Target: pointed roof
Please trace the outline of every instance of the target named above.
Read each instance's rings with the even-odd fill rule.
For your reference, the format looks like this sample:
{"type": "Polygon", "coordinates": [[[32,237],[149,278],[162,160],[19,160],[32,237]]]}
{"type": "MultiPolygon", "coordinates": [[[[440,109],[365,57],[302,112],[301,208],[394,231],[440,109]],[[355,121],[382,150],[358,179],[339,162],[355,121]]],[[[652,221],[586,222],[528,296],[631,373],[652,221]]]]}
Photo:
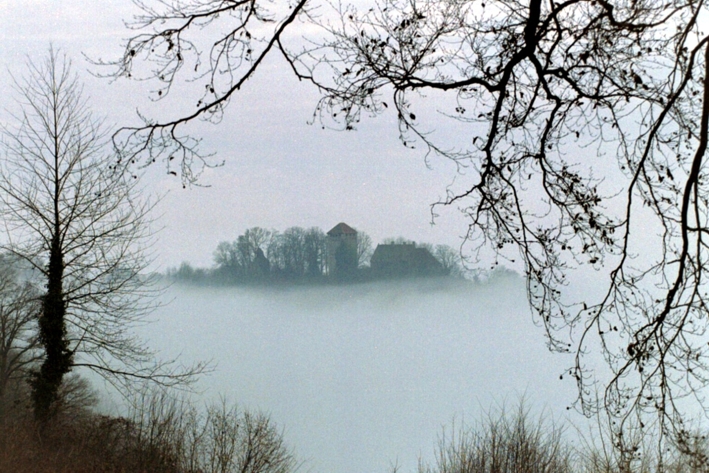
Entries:
{"type": "Polygon", "coordinates": [[[329,231],[327,233],[328,236],[339,236],[345,234],[356,234],[357,232],[352,227],[342,222],[339,223],[329,231]]]}

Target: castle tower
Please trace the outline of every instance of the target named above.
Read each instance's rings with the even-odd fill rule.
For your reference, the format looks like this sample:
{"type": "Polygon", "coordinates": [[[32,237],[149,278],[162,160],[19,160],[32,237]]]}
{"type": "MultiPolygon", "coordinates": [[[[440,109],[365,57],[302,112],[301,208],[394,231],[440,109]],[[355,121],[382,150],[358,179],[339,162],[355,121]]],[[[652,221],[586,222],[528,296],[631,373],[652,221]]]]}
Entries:
{"type": "Polygon", "coordinates": [[[327,273],[332,276],[350,274],[355,272],[358,264],[357,249],[357,231],[345,223],[340,223],[327,232],[327,273]]]}

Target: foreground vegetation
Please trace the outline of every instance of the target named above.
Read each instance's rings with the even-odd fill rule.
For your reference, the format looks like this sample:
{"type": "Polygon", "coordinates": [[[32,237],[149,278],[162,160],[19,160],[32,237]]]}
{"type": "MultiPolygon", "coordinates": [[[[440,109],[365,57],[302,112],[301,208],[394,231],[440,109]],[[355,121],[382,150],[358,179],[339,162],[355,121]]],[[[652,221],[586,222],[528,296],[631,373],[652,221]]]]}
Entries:
{"type": "Polygon", "coordinates": [[[298,470],[295,455],[285,445],[280,432],[266,415],[239,409],[223,400],[199,410],[195,405],[160,391],[136,396],[125,417],[102,415],[92,408],[96,398],[80,378],[70,377],[63,399],[50,425],[44,426],[40,437],[39,426],[29,411],[29,395],[18,385],[11,398],[4,399],[4,413],[0,418],[0,472],[61,472],[72,473],[95,472],[195,473],[200,472],[285,473],[298,470]]]}
{"type": "MultiPolygon", "coordinates": [[[[75,473],[93,472],[210,473],[285,473],[308,470],[308,464],[299,462],[293,449],[286,445],[282,433],[266,415],[239,409],[223,399],[200,409],[193,403],[164,391],[145,392],[135,397],[126,416],[109,416],[95,411],[96,395],[79,376],[69,376],[63,387],[61,399],[51,425],[38,436],[38,425],[31,414],[29,392],[24,384],[15,382],[2,401],[2,414],[0,418],[0,471],[75,473]]],[[[657,453],[656,440],[636,430],[623,448],[609,442],[607,434],[596,432],[592,439],[571,444],[567,429],[542,417],[534,418],[521,402],[516,409],[491,411],[474,425],[450,429],[442,434],[432,463],[419,460],[418,473],[709,473],[706,454],[709,448],[704,436],[692,437],[692,450],[678,446],[657,453]]],[[[392,473],[402,473],[398,467],[392,467],[392,473]]]]}

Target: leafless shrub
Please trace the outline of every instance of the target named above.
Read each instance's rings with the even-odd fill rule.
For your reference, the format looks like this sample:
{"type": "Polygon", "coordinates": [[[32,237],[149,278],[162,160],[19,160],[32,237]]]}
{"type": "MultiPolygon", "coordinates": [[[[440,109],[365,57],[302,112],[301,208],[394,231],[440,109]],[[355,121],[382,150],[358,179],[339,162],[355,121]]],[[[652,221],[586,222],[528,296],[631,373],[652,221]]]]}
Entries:
{"type": "Polygon", "coordinates": [[[679,441],[661,442],[662,432],[655,428],[649,428],[636,422],[626,425],[620,438],[613,434],[613,429],[607,424],[612,421],[606,416],[598,417],[599,423],[590,433],[581,436],[582,444],[577,450],[580,463],[584,467],[580,471],[588,473],[709,473],[709,465],[708,461],[709,445],[706,434],[699,430],[688,431],[679,441]]]}
{"type": "Polygon", "coordinates": [[[471,428],[462,427],[458,430],[452,429],[450,437],[443,435],[439,442],[435,466],[420,463],[418,473],[569,473],[574,471],[573,451],[564,441],[562,437],[563,430],[552,423],[545,422],[541,417],[538,421],[531,421],[529,410],[521,403],[516,412],[510,415],[503,409],[499,415],[490,413],[482,422],[471,428]]]}
{"type": "Polygon", "coordinates": [[[267,415],[238,409],[235,405],[229,405],[225,399],[210,405],[202,412],[193,405],[164,391],[142,395],[134,406],[130,424],[134,430],[135,441],[142,447],[138,463],[141,468],[155,468],[168,465],[181,472],[239,473],[285,473],[297,470],[297,462],[293,453],[284,443],[282,436],[267,415]]]}
{"type": "MultiPolygon", "coordinates": [[[[43,431],[41,438],[31,416],[15,417],[0,428],[0,471],[43,473],[125,472],[154,473],[287,473],[297,470],[298,465],[292,452],[285,445],[281,434],[266,415],[239,409],[223,400],[200,409],[183,398],[172,396],[166,390],[139,394],[128,417],[114,417],[95,414],[86,405],[82,410],[78,404],[55,416],[56,421],[43,431]]],[[[81,378],[70,376],[72,386],[66,387],[75,401],[86,398],[87,386],[81,378]]]]}
{"type": "MultiPolygon", "coordinates": [[[[512,414],[503,409],[499,412],[491,412],[481,421],[470,427],[452,428],[441,436],[436,452],[435,464],[430,465],[419,461],[418,473],[709,473],[709,443],[707,435],[698,430],[692,430],[681,443],[661,442],[657,430],[638,424],[625,426],[623,438],[619,439],[608,423],[613,421],[606,416],[598,417],[598,424],[587,433],[580,433],[580,442],[576,447],[567,440],[564,429],[540,416],[537,420],[531,418],[529,409],[522,402],[512,414]]],[[[397,473],[400,468],[394,467],[391,472],[397,473]]]]}
{"type": "Polygon", "coordinates": [[[581,446],[578,450],[579,458],[583,464],[585,473],[623,473],[678,472],[684,470],[674,470],[663,468],[671,464],[677,464],[675,451],[658,452],[656,440],[652,438],[652,430],[643,428],[635,424],[626,426],[623,431],[624,435],[619,437],[612,435],[613,430],[607,425],[609,421],[606,416],[599,416],[597,425],[587,434],[581,434],[581,446]]]}

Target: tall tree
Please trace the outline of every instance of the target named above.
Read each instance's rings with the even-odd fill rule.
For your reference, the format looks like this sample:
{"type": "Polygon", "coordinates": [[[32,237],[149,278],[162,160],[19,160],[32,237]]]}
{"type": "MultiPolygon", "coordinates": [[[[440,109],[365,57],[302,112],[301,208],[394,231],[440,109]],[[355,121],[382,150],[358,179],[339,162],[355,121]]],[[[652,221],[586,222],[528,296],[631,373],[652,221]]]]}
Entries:
{"type": "Polygon", "coordinates": [[[303,246],[305,268],[305,276],[311,279],[321,278],[324,274],[326,262],[327,249],[325,233],[319,227],[311,227],[305,231],[302,242],[303,246]]]}
{"type": "Polygon", "coordinates": [[[43,423],[49,420],[64,377],[73,367],[86,367],[121,383],[133,378],[147,378],[170,385],[183,379],[182,373],[172,372],[153,360],[152,353],[129,332],[131,325],[142,318],[151,307],[151,302],[141,297],[151,293],[150,282],[141,273],[147,263],[143,250],[149,236],[148,215],[152,204],[140,196],[136,177],[126,165],[117,161],[106,149],[106,136],[102,123],[91,113],[79,82],[67,58],[52,49],[41,63],[27,62],[27,75],[15,81],[19,109],[14,115],[14,125],[4,128],[3,159],[0,165],[0,208],[6,231],[3,248],[33,267],[41,276],[42,292],[38,323],[38,337],[43,352],[40,366],[33,374],[31,382],[35,416],[43,423]]]}
{"type": "Polygon", "coordinates": [[[289,227],[284,232],[274,236],[274,240],[269,248],[268,255],[272,268],[280,278],[287,280],[296,280],[305,277],[307,267],[305,242],[306,238],[306,230],[301,227],[289,227]]]}
{"type": "Polygon", "coordinates": [[[436,245],[436,246],[432,253],[441,264],[445,274],[455,277],[462,277],[464,273],[463,261],[460,255],[460,251],[454,249],[447,245],[436,245]]]}

